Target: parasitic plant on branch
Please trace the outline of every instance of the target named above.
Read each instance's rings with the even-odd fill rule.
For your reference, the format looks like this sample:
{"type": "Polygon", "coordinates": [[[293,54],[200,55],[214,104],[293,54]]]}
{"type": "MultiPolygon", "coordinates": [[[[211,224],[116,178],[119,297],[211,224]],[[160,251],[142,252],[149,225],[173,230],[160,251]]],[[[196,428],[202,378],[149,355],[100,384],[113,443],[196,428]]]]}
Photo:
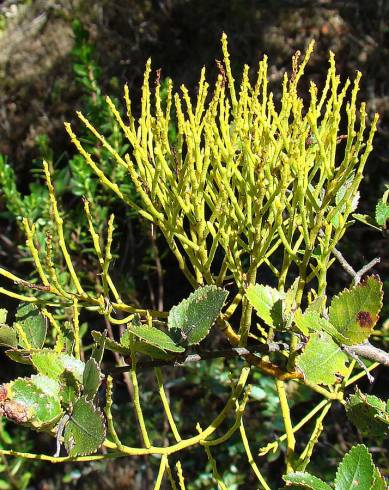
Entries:
{"type": "MultiPolygon", "coordinates": [[[[293,58],[291,75],[284,75],[280,100],[275,100],[268,86],[266,55],[260,62],[255,77],[245,65],[239,86],[232,76],[226,36],[222,37],[223,60],[214,88],[210,88],[202,69],[196,97],[191,97],[185,85],[174,95],[171,81],[163,99],[158,73],[154,89],[150,89],[151,61],[146,64],[139,115],[134,114],[127,85],[123,94],[127,113],[125,119],[108,96],[106,102],[130,145],[122,157],[82,113],[77,115],[118,167],[122,168],[135,186],[139,198],[135,201],[123,182],[104,172],[101,163],[88,152],[69,124],[64,125],[75,146],[105,188],[160,230],[194,292],[167,313],[137,308],[125,302],[110,273],[114,217],[109,220],[105,244],[94,228],[93,203],[83,201],[89,230],[101,269],[101,284],[94,290],[87,290],[78,277],[63,232],[63,220],[47,164],[43,166],[50,198],[53,228],[73,284],[65,289],[51,257],[49,238],[43,251],[36,247],[33,224],[25,217],[24,224],[29,248],[42,284],[32,285],[2,268],[0,274],[26,288],[33,287],[36,294],[25,295],[1,287],[1,292],[22,302],[13,326],[6,325],[4,316],[0,334],[10,359],[31,364],[37,374],[2,385],[0,410],[7,418],[35,429],[50,432],[58,442],[55,456],[0,450],[0,453],[52,461],[88,461],[130,455],[158,455],[161,463],[154,488],[160,488],[164,474],[177,489],[168,456],[198,444],[204,446],[218,486],[225,489],[210,448],[224,443],[239,429],[251,468],[263,488],[270,488],[252,455],[242,418],[250,395],[246,383],[252,368],[274,378],[286,433],[260,451],[262,456],[286,441],[286,482],[300,484],[310,476],[304,472],[323,427],[323,421],[334,401],[343,404],[358,427],[365,405],[374,406],[386,432],[388,427],[388,414],[383,402],[379,407],[360,392],[346,402],[345,390],[380,364],[389,364],[387,354],[369,344],[382,304],[382,284],[373,274],[360,281],[367,268],[357,274],[336,248],[352,221],[351,216],[359,201],[359,188],[377,124],[377,114],[368,125],[365,103],[356,104],[361,74],[341,84],[331,52],[325,85],[320,89],[311,81],[308,95],[299,86],[314,46],[311,42],[303,59],[298,52],[293,58]],[[244,364],[223,409],[204,430],[197,424],[197,434],[182,439],[165,393],[161,367],[218,357],[242,356],[244,364]],[[164,446],[155,446],[149,436],[140,401],[137,371],[154,368],[158,390],[174,441],[164,446]],[[133,391],[133,401],[141,439],[139,447],[128,447],[119,440],[111,411],[113,376],[129,370],[133,391]],[[109,325],[122,327],[119,342],[93,330],[94,350],[89,359],[85,359],[78,318],[84,309],[100,314],[109,325]],[[293,378],[324,397],[297,425],[292,423],[286,385],[293,378]],[[353,275],[351,287],[329,301],[327,297],[327,272],[336,259],[353,275]],[[214,322],[231,344],[231,351],[190,351],[209,334],[214,322]],[[315,417],[317,422],[304,450],[298,455],[294,433],[315,417]],[[105,349],[130,359],[130,363],[105,371],[103,363],[105,349]],[[103,416],[96,393],[104,376],[107,383],[107,398],[103,416]],[[59,307],[71,309],[72,323],[62,324],[52,311],[59,307]],[[235,418],[231,427],[220,435],[215,435],[230,414],[235,418]],[[46,338],[47,322],[54,330],[54,345],[49,346],[46,338]],[[273,286],[256,283],[263,277],[269,278],[273,286]],[[359,356],[376,361],[367,368],[359,356]],[[59,455],[63,443],[68,455],[59,455]],[[93,455],[103,445],[107,451],[93,455]]],[[[186,488],[180,463],[176,475],[181,489],[186,488]]],[[[370,485],[383,481],[376,468],[370,485]]]]}

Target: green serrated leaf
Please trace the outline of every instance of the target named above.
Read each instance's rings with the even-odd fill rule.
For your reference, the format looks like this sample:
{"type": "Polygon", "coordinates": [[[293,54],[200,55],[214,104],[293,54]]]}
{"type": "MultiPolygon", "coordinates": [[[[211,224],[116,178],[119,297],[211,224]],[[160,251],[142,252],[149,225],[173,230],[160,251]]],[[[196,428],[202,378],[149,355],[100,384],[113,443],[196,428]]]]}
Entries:
{"type": "Polygon", "coordinates": [[[345,456],[339,466],[336,475],[335,482],[335,490],[341,490],[369,489],[373,483],[374,473],[374,467],[371,456],[364,445],[356,445],[345,456]]]}
{"type": "Polygon", "coordinates": [[[323,332],[319,332],[311,335],[306,345],[303,353],[296,357],[296,365],[302,372],[306,380],[316,384],[322,384],[331,385],[335,384],[338,380],[336,375],[344,376],[347,372],[347,368],[346,363],[348,359],[346,355],[327,333],[323,332]]]}
{"type": "Polygon", "coordinates": [[[127,325],[128,331],[136,336],[140,339],[164,351],[177,352],[182,352],[185,350],[182,346],[176,345],[175,341],[166,333],[154,327],[150,326],[142,325],[139,320],[140,319],[135,318],[132,322],[127,325]]]}
{"type": "Polygon", "coordinates": [[[387,490],[388,486],[384,478],[380,473],[377,467],[374,466],[373,473],[373,483],[370,489],[371,490],[387,490]]]}
{"type": "Polygon", "coordinates": [[[83,380],[84,394],[87,400],[93,399],[100,385],[102,380],[102,376],[101,371],[96,361],[92,357],[85,363],[85,368],[83,374],[83,380]]]}
{"type": "Polygon", "coordinates": [[[132,336],[128,329],[125,329],[120,338],[120,345],[129,350],[130,352],[131,350],[131,338],[132,336]]]}
{"type": "Polygon", "coordinates": [[[4,346],[13,348],[17,347],[18,342],[17,339],[17,335],[14,329],[13,328],[6,325],[2,325],[1,327],[0,325],[0,346],[4,346]]]}
{"type": "Polygon", "coordinates": [[[213,285],[197,288],[189,297],[172,308],[169,313],[168,322],[168,328],[172,333],[176,343],[181,343],[189,346],[197,344],[206,337],[221,311],[228,294],[225,290],[219,288],[213,285]]]}
{"type": "MultiPolygon", "coordinates": [[[[143,354],[155,359],[169,359],[172,355],[167,353],[163,350],[153,345],[147,343],[143,341],[133,340],[133,335],[127,328],[123,333],[120,338],[120,344],[131,352],[131,347],[135,353],[136,352],[143,354]]],[[[134,318],[135,324],[140,324],[139,319],[134,318]]]]}
{"type": "MultiPolygon", "coordinates": [[[[123,347],[127,348],[130,353],[131,351],[130,344],[134,351],[148,356],[154,359],[166,360],[170,358],[172,354],[169,354],[159,348],[155,346],[142,341],[136,341],[132,340],[133,335],[128,329],[123,332],[120,338],[120,343],[123,347]]],[[[138,323],[140,321],[136,320],[138,323]]]]}
{"type": "Polygon", "coordinates": [[[45,320],[39,312],[38,308],[33,304],[26,304],[19,307],[16,313],[15,322],[22,330],[29,345],[27,345],[22,335],[19,335],[19,342],[22,347],[27,348],[30,346],[33,348],[40,349],[43,347],[46,337],[47,331],[47,325],[45,320]]]}
{"type": "Polygon", "coordinates": [[[378,320],[378,314],[382,307],[382,284],[377,276],[369,276],[362,282],[353,287],[351,290],[345,290],[337,296],[333,298],[329,310],[329,320],[339,333],[348,340],[343,343],[350,345],[361,343],[369,337],[374,327],[378,320]]]}
{"type": "Polygon", "coordinates": [[[250,286],[246,291],[246,295],[249,301],[256,311],[259,317],[269,326],[279,328],[283,325],[283,310],[282,302],[284,298],[284,294],[269,286],[257,284],[253,286],[250,286]]]}
{"type": "Polygon", "coordinates": [[[100,410],[93,405],[93,403],[83,398],[81,398],[74,404],[70,419],[66,425],[64,432],[64,444],[69,456],[88,455],[96,452],[104,441],[106,432],[105,424],[103,416],[100,410]]]}
{"type": "Polygon", "coordinates": [[[376,206],[375,213],[375,219],[377,223],[378,224],[383,227],[386,227],[386,222],[388,221],[389,217],[389,205],[381,199],[382,200],[379,200],[376,206]]]}
{"type": "Polygon", "coordinates": [[[311,312],[313,311],[318,313],[321,314],[325,305],[325,303],[326,297],[323,295],[319,295],[321,296],[316,297],[308,306],[305,311],[306,312],[311,312]]]}
{"type": "Polygon", "coordinates": [[[7,309],[1,308],[0,309],[0,324],[5,324],[6,322],[7,315],[8,313],[7,309]]]}
{"type": "Polygon", "coordinates": [[[142,341],[133,341],[133,347],[134,351],[145,355],[157,360],[167,360],[172,358],[172,354],[166,352],[157,347],[142,341]]]}
{"type": "MultiPolygon", "coordinates": [[[[13,406],[13,412],[8,410],[7,417],[17,422],[31,426],[38,429],[52,428],[62,415],[62,410],[58,396],[52,396],[46,392],[53,391],[52,386],[49,390],[49,383],[45,384],[45,392],[39,385],[37,379],[33,380],[30,378],[19,378],[7,384],[8,400],[17,404],[13,406]],[[17,418],[21,416],[25,417],[25,421],[17,418]]],[[[41,379],[41,385],[45,382],[41,379]]]]}
{"type": "Polygon", "coordinates": [[[310,332],[311,331],[315,329],[311,327],[315,324],[315,313],[313,312],[308,312],[302,313],[301,309],[298,309],[295,314],[294,321],[297,328],[303,335],[308,336],[310,332]]]}
{"type": "Polygon", "coordinates": [[[5,353],[12,361],[23,364],[31,364],[30,351],[29,351],[22,349],[10,349],[5,351],[5,353]]]}
{"type": "Polygon", "coordinates": [[[378,227],[376,221],[371,217],[372,216],[355,213],[351,216],[357,220],[368,226],[369,226],[375,229],[375,230],[382,231],[382,228],[378,227]]]}
{"type": "Polygon", "coordinates": [[[42,375],[32,375],[30,379],[32,383],[42,391],[45,395],[52,396],[59,399],[60,391],[60,386],[58,382],[46,376],[42,375]]]}
{"type": "Polygon", "coordinates": [[[92,331],[91,334],[95,342],[99,345],[103,342],[104,342],[104,348],[110,351],[119,353],[126,356],[130,355],[131,352],[130,349],[123,345],[111,339],[107,338],[100,332],[96,331],[92,331]]]}
{"type": "Polygon", "coordinates": [[[310,332],[316,332],[323,331],[327,333],[339,343],[344,343],[348,340],[336,330],[334,326],[326,319],[320,316],[320,314],[316,311],[307,309],[302,315],[301,310],[297,310],[295,316],[294,320],[297,328],[300,332],[307,336],[308,336],[310,332]]]}
{"type": "Polygon", "coordinates": [[[72,372],[65,370],[59,377],[59,381],[61,388],[60,396],[62,404],[65,406],[72,406],[79,397],[81,392],[81,385],[77,380],[72,372]]]}
{"type": "Polygon", "coordinates": [[[305,472],[294,472],[283,476],[284,481],[288,484],[292,484],[314,490],[331,490],[331,487],[320,479],[315,476],[305,472]]]}
{"type": "Polygon", "coordinates": [[[31,353],[31,359],[32,363],[39,373],[54,379],[58,380],[61,374],[66,370],[72,372],[76,378],[78,382],[82,383],[83,375],[85,364],[81,361],[72,356],[61,353],[57,353],[51,350],[41,350],[31,353]]]}
{"type": "Polygon", "coordinates": [[[99,333],[101,332],[93,331],[91,335],[96,334],[96,339],[94,336],[95,343],[93,348],[91,357],[94,358],[98,365],[100,365],[103,359],[104,353],[106,347],[107,339],[108,341],[106,332],[103,334],[99,333]]]}
{"type": "Polygon", "coordinates": [[[389,434],[389,415],[386,411],[386,405],[384,401],[373,395],[366,395],[357,389],[355,394],[351,395],[347,402],[345,407],[347,415],[350,420],[361,432],[365,436],[380,438],[389,434]]]}

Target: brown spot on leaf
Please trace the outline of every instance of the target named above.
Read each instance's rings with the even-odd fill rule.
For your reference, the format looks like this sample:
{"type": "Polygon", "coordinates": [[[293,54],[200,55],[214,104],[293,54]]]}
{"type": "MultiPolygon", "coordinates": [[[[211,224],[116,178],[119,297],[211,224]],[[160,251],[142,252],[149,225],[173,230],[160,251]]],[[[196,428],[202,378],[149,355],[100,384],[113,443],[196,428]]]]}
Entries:
{"type": "Polygon", "coordinates": [[[5,417],[17,423],[24,423],[28,422],[29,418],[30,418],[26,406],[21,403],[14,400],[10,400],[3,403],[2,409],[5,417]]]}
{"type": "Polygon", "coordinates": [[[362,328],[369,328],[372,326],[373,322],[373,321],[372,317],[370,313],[366,311],[359,311],[357,315],[357,320],[359,324],[362,328]]]}
{"type": "Polygon", "coordinates": [[[2,402],[6,400],[8,396],[8,391],[6,387],[7,386],[3,384],[1,385],[0,386],[0,402],[2,402]]]}

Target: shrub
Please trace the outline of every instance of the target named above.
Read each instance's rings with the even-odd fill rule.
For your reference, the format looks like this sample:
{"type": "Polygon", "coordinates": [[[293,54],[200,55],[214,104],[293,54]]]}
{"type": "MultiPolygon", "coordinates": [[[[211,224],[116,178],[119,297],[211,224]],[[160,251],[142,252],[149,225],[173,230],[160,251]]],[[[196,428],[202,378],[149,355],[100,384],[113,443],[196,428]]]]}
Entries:
{"type": "MultiPolygon", "coordinates": [[[[168,463],[174,456],[195,445],[205,449],[218,488],[227,488],[218,470],[213,453],[238,431],[251,468],[263,488],[270,488],[251,451],[243,420],[250,394],[249,377],[259,371],[274,381],[285,433],[259,451],[263,456],[285,444],[285,482],[310,488],[329,488],[323,481],[305,472],[324,426],[325,417],[333,404],[339,402],[362,433],[370,426],[378,438],[387,433],[389,421],[387,403],[358,391],[347,399],[347,389],[380,364],[388,364],[388,354],[370,344],[382,305],[382,283],[376,275],[365,275],[376,261],[356,273],[336,247],[348,228],[359,198],[358,190],[376,129],[377,115],[368,128],[365,104],[357,105],[360,74],[341,85],[332,53],[326,83],[321,91],[311,82],[308,102],[301,98],[299,85],[314,45],[310,45],[301,62],[298,52],[293,58],[292,75],[284,75],[281,100],[277,103],[268,89],[266,56],[259,64],[256,81],[252,85],[247,65],[238,91],[231,71],[226,36],[222,37],[223,58],[212,94],[202,69],[196,100],[192,99],[184,85],[176,95],[169,80],[166,97],[163,101],[158,71],[153,98],[150,89],[151,62],[146,64],[139,117],[132,110],[128,87],[125,86],[126,120],[108,96],[107,105],[128,142],[122,153],[81,113],[77,113],[101,150],[93,154],[68,123],[66,128],[86,167],[98,177],[105,194],[115,197],[159,229],[194,292],[168,312],[138,308],[129,303],[110,275],[115,216],[109,216],[105,240],[95,226],[95,203],[83,199],[90,237],[100,270],[101,284],[83,284],[71,254],[48,163],[43,165],[48,192],[51,227],[70,281],[61,284],[59,264],[52,257],[49,241],[37,247],[34,224],[24,218],[28,246],[40,281],[34,285],[2,268],[0,273],[22,288],[34,288],[36,295],[1,288],[1,292],[21,302],[12,325],[3,311],[1,341],[12,361],[29,364],[36,373],[1,385],[1,412],[9,419],[35,430],[48,432],[57,440],[55,456],[0,449],[1,454],[58,462],[89,461],[140,455],[159,457],[160,464],[154,488],[160,488],[165,475],[173,488],[186,488],[180,461],[175,475],[168,463]],[[230,395],[211,422],[202,414],[207,426],[196,425],[191,437],[182,436],[164,389],[162,367],[221,357],[236,357],[230,395]],[[112,410],[115,375],[129,371],[133,392],[134,410],[141,438],[139,446],[127,446],[119,436],[112,410]],[[140,369],[153,369],[163,410],[174,440],[166,445],[156,444],[150,437],[151,428],[143,413],[138,376],[140,369]],[[116,340],[88,327],[95,344],[89,357],[80,333],[80,314],[93,311],[112,327],[122,327],[116,340]],[[290,380],[320,395],[321,399],[297,424],[293,424],[290,409],[290,380]],[[327,296],[328,271],[336,258],[351,275],[351,287],[329,300],[327,296]],[[205,350],[196,346],[210,337],[213,324],[232,346],[226,350],[205,350]],[[307,440],[296,443],[296,432],[315,419],[314,428],[307,440]],[[115,352],[120,365],[129,357],[130,363],[109,369],[104,362],[108,351],[115,352]],[[54,314],[57,308],[65,310],[71,321],[64,322],[54,314]],[[107,387],[105,404],[98,395],[103,380],[107,387]],[[48,325],[53,333],[54,343],[46,342],[48,325]],[[359,356],[369,360],[367,367],[359,356]],[[68,454],[61,456],[62,445],[68,454]]],[[[342,460],[335,483],[337,488],[349,488],[350,475],[362,474],[367,488],[384,488],[385,483],[364,446],[357,446],[342,460]]]]}

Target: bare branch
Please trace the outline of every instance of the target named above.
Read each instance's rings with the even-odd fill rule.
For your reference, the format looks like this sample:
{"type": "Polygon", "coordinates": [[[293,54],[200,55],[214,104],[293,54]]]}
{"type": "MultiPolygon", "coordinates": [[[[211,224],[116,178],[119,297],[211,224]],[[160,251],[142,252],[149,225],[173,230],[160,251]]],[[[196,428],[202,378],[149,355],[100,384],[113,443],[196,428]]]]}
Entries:
{"type": "Polygon", "coordinates": [[[357,273],[357,275],[359,276],[360,280],[364,274],[365,274],[372,268],[377,264],[380,263],[381,259],[378,257],[379,258],[375,258],[372,260],[367,264],[360,269],[357,273]]]}
{"type": "MultiPolygon", "coordinates": [[[[244,357],[253,354],[261,353],[262,354],[267,354],[271,352],[276,352],[289,349],[288,348],[287,344],[274,342],[267,344],[261,344],[245,348],[239,347],[222,350],[212,351],[203,351],[193,354],[184,353],[170,358],[166,360],[139,360],[137,363],[137,370],[140,371],[163,366],[168,366],[172,367],[181,366],[191,363],[210,359],[223,358],[244,357]]],[[[131,365],[126,365],[124,366],[116,367],[106,370],[104,374],[109,374],[112,376],[117,376],[131,369],[131,365]]]]}
{"type": "Polygon", "coordinates": [[[343,351],[347,353],[351,358],[355,360],[360,367],[364,370],[368,379],[371,384],[374,382],[374,378],[369,371],[367,367],[364,363],[354,351],[349,348],[351,347],[343,345],[342,347],[343,351]]]}
{"type": "Polygon", "coordinates": [[[357,273],[353,268],[347,261],[342,254],[338,249],[334,248],[332,252],[340,264],[343,268],[353,279],[356,283],[357,273]]]}
{"type": "Polygon", "coordinates": [[[332,252],[343,268],[353,279],[353,284],[359,284],[364,274],[365,274],[373,267],[380,262],[381,258],[375,258],[372,260],[358,271],[355,271],[351,265],[347,261],[342,254],[338,249],[334,248],[332,252]]]}
{"type": "Polygon", "coordinates": [[[389,354],[386,352],[374,346],[367,341],[366,342],[359,344],[351,346],[347,346],[348,350],[356,355],[379,363],[389,368],[389,354]]]}

